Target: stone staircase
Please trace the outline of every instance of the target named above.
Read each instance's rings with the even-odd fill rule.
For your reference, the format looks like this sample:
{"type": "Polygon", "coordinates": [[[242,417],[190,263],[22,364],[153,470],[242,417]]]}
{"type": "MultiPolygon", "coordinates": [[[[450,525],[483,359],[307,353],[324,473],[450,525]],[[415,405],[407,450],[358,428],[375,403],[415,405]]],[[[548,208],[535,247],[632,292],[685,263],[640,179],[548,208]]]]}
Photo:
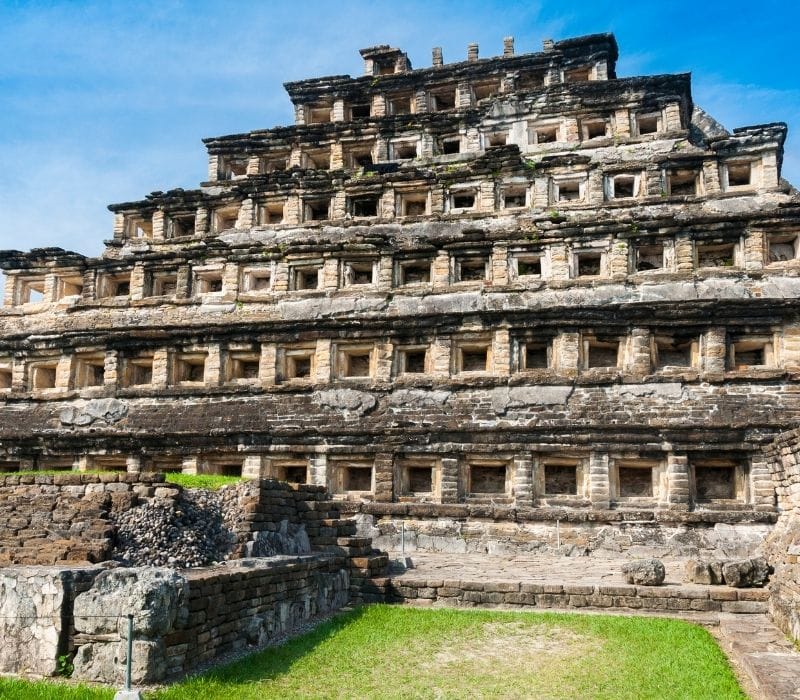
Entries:
{"type": "Polygon", "coordinates": [[[372,538],[356,536],[357,526],[354,518],[342,518],[336,501],[322,501],[315,504],[327,516],[319,521],[319,536],[311,538],[314,549],[345,557],[349,562],[351,593],[352,604],[385,602],[389,588],[388,568],[389,562],[388,554],[372,547],[372,538]]]}
{"type": "Polygon", "coordinates": [[[241,545],[262,530],[273,530],[284,518],[295,524],[303,524],[313,552],[321,552],[343,559],[342,563],[349,570],[351,590],[351,602],[355,604],[385,601],[389,586],[388,571],[389,558],[387,554],[374,548],[371,538],[356,537],[357,526],[354,518],[343,516],[340,501],[333,500],[324,487],[309,485],[295,485],[265,479],[252,489],[246,503],[241,504],[246,512],[239,524],[238,537],[241,545]]]}

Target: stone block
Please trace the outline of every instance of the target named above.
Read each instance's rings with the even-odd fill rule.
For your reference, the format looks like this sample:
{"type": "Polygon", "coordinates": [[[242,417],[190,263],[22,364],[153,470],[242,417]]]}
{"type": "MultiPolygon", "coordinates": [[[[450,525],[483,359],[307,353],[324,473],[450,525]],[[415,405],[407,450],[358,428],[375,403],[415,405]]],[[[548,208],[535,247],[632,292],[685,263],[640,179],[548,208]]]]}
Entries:
{"type": "Polygon", "coordinates": [[[659,598],[664,599],[673,597],[677,594],[675,589],[668,587],[642,587],[637,589],[637,595],[642,598],[659,598]]]}
{"type": "Polygon", "coordinates": [[[643,603],[642,599],[634,595],[613,596],[613,607],[623,607],[635,609],[643,608],[643,603]]]}
{"type": "Polygon", "coordinates": [[[534,606],[536,603],[536,597],[533,593],[511,592],[505,594],[505,602],[511,605],[534,606]]]}
{"type": "Polygon", "coordinates": [[[487,592],[485,591],[481,593],[481,602],[485,604],[502,604],[504,601],[504,594],[500,592],[487,592]]]}
{"type": "Polygon", "coordinates": [[[723,583],[722,562],[714,561],[709,562],[700,560],[690,560],[686,562],[684,572],[684,580],[698,584],[705,585],[718,585],[723,583]]]}
{"type": "Polygon", "coordinates": [[[520,582],[487,581],[483,586],[483,590],[487,592],[518,592],[520,589],[520,582]]]}
{"type": "MultiPolygon", "coordinates": [[[[0,673],[29,673],[45,676],[53,675],[58,669],[58,657],[61,652],[59,641],[63,631],[65,606],[70,605],[70,590],[76,587],[80,572],[61,569],[34,569],[17,568],[0,570],[0,610],[4,611],[0,622],[0,673]]],[[[85,575],[94,576],[90,570],[85,570],[85,575]]]]}
{"type": "Polygon", "coordinates": [[[636,593],[636,588],[633,586],[623,586],[601,585],[598,588],[598,592],[604,595],[617,596],[634,596],[636,593]]]}
{"type": "Polygon", "coordinates": [[[764,558],[758,558],[739,560],[733,560],[724,562],[722,566],[723,577],[727,585],[735,588],[756,587],[765,586],[769,573],[769,566],[764,558]]]}
{"type": "Polygon", "coordinates": [[[623,565],[622,570],[628,583],[637,585],[648,586],[657,586],[663,583],[665,576],[665,568],[662,562],[656,559],[644,559],[626,563],[623,565]]]}
{"type": "Polygon", "coordinates": [[[721,606],[722,612],[749,614],[764,614],[767,610],[767,603],[756,601],[722,601],[721,606]]]}
{"type": "Polygon", "coordinates": [[[437,589],[437,593],[439,598],[446,597],[457,597],[463,595],[463,591],[461,588],[444,586],[437,589]]]}
{"type": "Polygon", "coordinates": [[[127,614],[133,614],[135,634],[149,637],[167,633],[175,622],[179,608],[188,597],[188,584],[185,578],[170,569],[144,568],[116,569],[104,571],[98,576],[90,590],[76,597],[74,606],[75,624],[76,630],[88,634],[102,634],[115,633],[124,638],[127,634],[127,614]]]}
{"type": "Polygon", "coordinates": [[[563,594],[542,593],[535,596],[537,606],[542,607],[567,607],[569,602],[569,597],[563,594]]]}

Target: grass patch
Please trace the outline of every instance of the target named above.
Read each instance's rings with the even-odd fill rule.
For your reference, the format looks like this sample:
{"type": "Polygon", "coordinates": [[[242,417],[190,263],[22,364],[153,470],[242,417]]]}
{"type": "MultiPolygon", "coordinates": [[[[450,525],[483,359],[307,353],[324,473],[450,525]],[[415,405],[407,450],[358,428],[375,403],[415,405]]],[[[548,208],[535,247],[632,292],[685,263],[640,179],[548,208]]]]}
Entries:
{"type": "Polygon", "coordinates": [[[0,699],[5,700],[112,700],[115,694],[114,690],[103,688],[72,684],[56,681],[40,681],[34,682],[0,677],[0,699]]]}
{"type": "Polygon", "coordinates": [[[489,697],[602,698],[706,698],[715,700],[745,698],[722,652],[704,629],[679,620],[576,615],[565,613],[517,613],[490,611],[422,610],[411,608],[375,606],[335,618],[307,635],[149,697],[161,700],[251,698],[415,698],[420,697],[461,698],[467,695],[489,697]]]}
{"type": "Polygon", "coordinates": [[[200,488],[210,490],[217,490],[224,486],[237,483],[243,480],[243,477],[237,476],[214,475],[206,474],[194,475],[175,472],[165,473],[165,478],[166,482],[177,484],[185,488],[200,488]]]}
{"type": "MultiPolygon", "coordinates": [[[[526,698],[614,700],[746,700],[723,653],[706,630],[681,620],[561,613],[524,613],[483,610],[423,609],[375,605],[339,616],[301,637],[167,689],[145,693],[146,700],[261,700],[265,698],[526,698]]],[[[0,678],[0,698],[111,698],[111,694],[62,695],[62,686],[49,685],[50,695],[15,694],[0,678]]]]}
{"type": "Polygon", "coordinates": [[[682,621],[658,618],[578,615],[566,613],[520,613],[495,611],[431,610],[373,605],[336,618],[305,636],[148,697],[160,700],[179,700],[201,697],[205,700],[273,698],[421,698],[511,697],[619,699],[687,699],[730,700],[745,698],[723,653],[706,630],[682,621]]]}
{"type": "MultiPolygon", "coordinates": [[[[164,474],[166,482],[177,484],[187,488],[201,488],[211,490],[217,490],[226,485],[238,483],[245,478],[239,476],[233,476],[202,474],[201,475],[185,474],[178,472],[168,472],[164,474]]],[[[117,474],[126,472],[102,471],[79,471],[63,469],[61,470],[32,470],[9,472],[0,472],[0,477],[5,476],[51,476],[69,474],[102,475],[117,474]]]]}

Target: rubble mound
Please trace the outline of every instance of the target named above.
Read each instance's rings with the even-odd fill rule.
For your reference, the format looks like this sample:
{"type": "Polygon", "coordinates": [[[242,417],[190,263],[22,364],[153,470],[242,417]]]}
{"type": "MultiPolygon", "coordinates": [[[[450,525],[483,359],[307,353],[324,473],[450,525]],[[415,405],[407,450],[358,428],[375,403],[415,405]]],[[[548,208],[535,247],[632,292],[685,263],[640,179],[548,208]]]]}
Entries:
{"type": "Polygon", "coordinates": [[[225,559],[231,544],[229,531],[224,527],[220,494],[200,489],[186,489],[175,498],[156,498],[139,506],[114,515],[114,521],[117,528],[114,559],[127,566],[167,566],[173,568],[186,568],[203,566],[225,559]]]}

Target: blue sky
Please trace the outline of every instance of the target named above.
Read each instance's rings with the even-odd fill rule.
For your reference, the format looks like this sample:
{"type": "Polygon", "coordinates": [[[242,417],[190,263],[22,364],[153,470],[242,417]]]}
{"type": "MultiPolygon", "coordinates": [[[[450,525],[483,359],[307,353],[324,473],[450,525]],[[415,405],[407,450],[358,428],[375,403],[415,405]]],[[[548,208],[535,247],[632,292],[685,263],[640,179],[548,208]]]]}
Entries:
{"type": "Polygon", "coordinates": [[[95,255],[111,234],[112,220],[106,204],[137,199],[154,190],[196,187],[206,176],[206,157],[200,138],[291,123],[292,113],[282,82],[329,74],[361,74],[359,48],[385,42],[407,51],[415,67],[430,66],[430,48],[442,45],[446,63],[465,59],[467,43],[477,41],[483,57],[501,54],[503,36],[514,35],[517,52],[539,51],[544,38],[560,39],[596,32],[614,31],[620,46],[619,76],[692,71],[694,100],[728,127],[784,120],[790,128],[783,176],[800,185],[800,84],[796,62],[800,3],[765,0],[758,2],[571,2],[461,1],[339,2],[308,0],[302,3],[221,1],[95,2],[0,2],[0,248],[24,249],[52,245],[95,255]]]}

